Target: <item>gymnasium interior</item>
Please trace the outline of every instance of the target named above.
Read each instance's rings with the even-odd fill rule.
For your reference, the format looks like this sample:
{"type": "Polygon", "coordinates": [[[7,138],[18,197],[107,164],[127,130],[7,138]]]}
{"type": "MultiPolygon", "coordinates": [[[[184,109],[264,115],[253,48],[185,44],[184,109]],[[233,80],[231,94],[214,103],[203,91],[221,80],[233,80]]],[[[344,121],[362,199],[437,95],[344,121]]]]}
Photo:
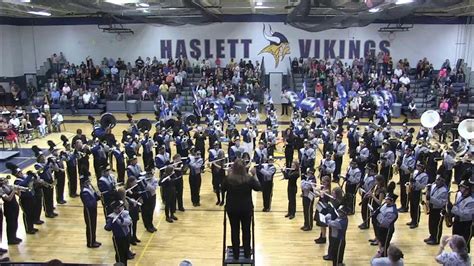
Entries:
{"type": "MultiPolygon", "coordinates": [[[[337,171],[329,187],[344,191],[351,160],[359,162],[362,142],[370,149],[371,155],[363,165],[379,168],[384,147],[393,147],[395,162],[389,165],[385,183],[394,183],[395,206],[401,207],[401,194],[407,193],[411,208],[412,191],[406,192],[402,175],[407,142],[417,157],[423,148],[427,159],[417,159],[424,169],[434,168],[428,187],[439,177],[446,179],[449,203],[459,204],[458,194],[473,199],[474,177],[474,22],[474,0],[0,0],[0,183],[14,190],[17,211],[12,217],[2,189],[1,264],[18,265],[372,265],[374,258],[383,257],[376,245],[381,245],[375,226],[379,209],[370,210],[371,222],[365,221],[362,212],[364,192],[356,189],[354,214],[347,216],[347,227],[344,232],[343,261],[331,261],[333,227],[321,229],[318,214],[311,218],[311,226],[306,228],[303,205],[305,195],[302,189],[303,168],[297,181],[296,212],[289,220],[289,182],[285,171],[293,167],[288,155],[288,128],[306,132],[303,137],[295,136],[301,145],[290,150],[292,160],[301,162],[303,143],[311,142],[317,187],[321,185],[322,161],[338,147],[338,136],[347,147],[342,155],[334,154],[337,171]],[[162,138],[161,132],[170,137],[164,145],[171,158],[179,152],[184,163],[199,149],[202,155],[198,205],[192,197],[190,171],[183,171],[182,207],[168,218],[163,187],[156,188],[156,206],[151,211],[155,231],[145,228],[141,214],[135,226],[134,241],[128,245],[127,262],[119,261],[115,231],[105,230],[108,219],[102,193],[98,193],[95,232],[99,247],[91,248],[86,232],[87,216],[81,194],[82,174],[74,164],[74,175],[70,176],[68,160],[74,154],[87,155],[90,183],[98,191],[101,171],[110,166],[110,176],[118,177],[118,165],[111,151],[118,150],[126,166],[135,159],[138,165],[161,184],[164,170],[156,164],[162,138]],[[231,229],[223,197],[216,202],[216,187],[209,157],[218,130],[217,141],[228,159],[226,170],[230,171],[232,147],[239,140],[252,161],[260,144],[271,150],[274,168],[270,195],[271,209],[263,206],[262,191],[252,192],[251,256],[232,259],[231,229]],[[39,231],[29,233],[21,195],[33,189],[18,186],[17,175],[41,177],[43,170],[38,164],[40,155],[47,161],[62,161],[62,177],[53,181],[37,208],[41,214],[33,226],[39,231]],[[99,166],[94,146],[106,147],[106,162],[99,166]],[[85,138],[79,149],[73,141],[79,130],[85,138]],[[353,129],[361,134],[355,145],[352,139],[353,129]],[[241,134],[255,132],[250,142],[241,134]],[[314,242],[327,233],[328,242],[314,242]],[[145,157],[145,147],[151,150],[151,159],[145,157]],[[46,203],[48,193],[55,193],[50,203],[46,203]],[[378,131],[385,135],[380,142],[376,138],[378,131]],[[361,230],[360,223],[367,223],[369,229],[361,230]],[[49,204],[56,216],[47,214],[49,204]],[[203,135],[202,149],[196,144],[203,135]],[[19,241],[10,239],[11,230],[19,241]],[[114,139],[109,144],[105,134],[114,139]],[[136,152],[129,157],[128,148],[136,152]],[[469,190],[465,196],[462,184],[469,190]],[[252,111],[258,119],[250,119],[252,111]]],[[[438,239],[427,245],[423,240],[431,234],[429,192],[425,183],[416,202],[419,222],[413,222],[410,212],[399,211],[389,243],[403,252],[402,265],[437,265],[441,247],[450,252],[448,241],[459,218],[443,207],[438,218],[438,239]],[[446,225],[448,217],[454,218],[454,227],[446,225]]],[[[465,250],[472,249],[471,237],[474,226],[471,218],[463,232],[465,250]]],[[[123,182],[117,182],[116,188],[126,189],[128,171],[123,182]]],[[[320,195],[316,194],[312,208],[316,212],[320,195]]],[[[407,186],[416,181],[412,169],[407,186]]],[[[474,218],[474,201],[467,207],[474,218]]],[[[342,219],[336,209],[334,219],[342,219]]],[[[139,201],[136,213],[142,212],[139,201]]]]}

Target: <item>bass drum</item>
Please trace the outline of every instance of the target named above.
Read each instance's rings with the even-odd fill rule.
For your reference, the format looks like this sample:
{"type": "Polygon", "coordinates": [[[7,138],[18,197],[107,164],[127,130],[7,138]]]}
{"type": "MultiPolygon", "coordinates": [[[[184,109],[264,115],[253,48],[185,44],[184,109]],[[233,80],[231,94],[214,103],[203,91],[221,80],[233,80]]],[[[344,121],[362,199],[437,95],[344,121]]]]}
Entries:
{"type": "Polygon", "coordinates": [[[151,130],[152,124],[150,120],[145,118],[141,119],[140,119],[137,124],[138,129],[142,132],[149,131],[151,130]]]}
{"type": "Polygon", "coordinates": [[[192,113],[191,113],[188,112],[183,115],[182,121],[184,121],[187,126],[194,126],[197,122],[197,117],[192,113]]]}

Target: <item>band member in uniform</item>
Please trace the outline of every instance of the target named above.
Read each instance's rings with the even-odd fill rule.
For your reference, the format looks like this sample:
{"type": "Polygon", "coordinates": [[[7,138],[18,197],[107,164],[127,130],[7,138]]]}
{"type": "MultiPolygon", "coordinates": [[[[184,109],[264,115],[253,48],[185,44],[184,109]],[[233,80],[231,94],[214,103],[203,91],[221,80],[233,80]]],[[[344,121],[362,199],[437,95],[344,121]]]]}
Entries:
{"type": "Polygon", "coordinates": [[[445,151],[442,155],[443,159],[442,163],[442,167],[444,171],[442,176],[446,179],[446,184],[449,188],[450,187],[453,173],[453,169],[456,163],[455,158],[454,160],[455,154],[455,152],[450,148],[449,150],[445,151]]]}
{"type": "Polygon", "coordinates": [[[301,167],[301,174],[303,175],[305,174],[307,169],[314,169],[315,160],[316,156],[316,153],[314,149],[310,147],[310,143],[306,138],[304,141],[304,147],[300,149],[298,154],[299,156],[298,160],[301,162],[300,169],[301,167]]]}
{"type": "Polygon", "coordinates": [[[312,230],[313,226],[313,212],[314,198],[315,196],[314,191],[314,187],[316,184],[316,179],[314,175],[314,168],[310,168],[306,170],[306,174],[302,176],[301,186],[302,192],[302,200],[304,219],[304,226],[299,229],[304,231],[308,231],[312,230]]]}
{"type": "Polygon", "coordinates": [[[95,144],[91,149],[91,151],[93,155],[93,164],[96,177],[96,178],[100,178],[102,169],[103,169],[104,165],[106,165],[108,160],[108,148],[107,144],[103,143],[101,143],[96,137],[95,144]]]}
{"type": "Polygon", "coordinates": [[[294,151],[295,147],[295,136],[293,132],[293,127],[291,126],[285,130],[284,139],[284,148],[285,160],[285,164],[287,168],[291,168],[292,167],[294,151]]]}
{"type": "Polygon", "coordinates": [[[17,189],[13,186],[9,185],[8,180],[9,176],[6,178],[0,178],[0,191],[3,202],[3,209],[6,222],[6,229],[8,244],[11,245],[16,245],[23,241],[17,237],[18,221],[19,211],[19,207],[18,203],[16,199],[16,190],[20,192],[29,190],[29,187],[18,187],[17,189]]]}
{"type": "Polygon", "coordinates": [[[361,172],[355,159],[353,159],[350,164],[350,166],[347,171],[345,179],[345,190],[346,196],[349,200],[348,205],[349,210],[348,215],[354,214],[355,213],[355,209],[357,190],[359,183],[360,185],[361,179],[361,172]]]}
{"type": "Polygon", "coordinates": [[[253,158],[253,163],[254,161],[257,165],[262,164],[266,161],[268,160],[268,151],[266,147],[265,149],[265,144],[263,140],[260,140],[258,144],[258,146],[255,150],[253,158]]]}
{"type": "Polygon", "coordinates": [[[320,173],[320,177],[327,176],[332,176],[335,170],[336,166],[335,162],[336,161],[332,160],[332,153],[330,152],[326,152],[325,157],[325,158],[321,160],[320,166],[319,169],[320,173]]]}
{"type": "Polygon", "coordinates": [[[115,158],[116,164],[117,182],[120,183],[124,183],[125,181],[125,177],[126,167],[125,163],[124,152],[120,150],[120,144],[116,144],[118,145],[112,146],[111,151],[112,156],[115,158]]]}
{"type": "Polygon", "coordinates": [[[263,208],[262,212],[268,212],[271,210],[271,206],[273,191],[273,177],[276,171],[276,169],[272,162],[274,162],[273,157],[269,156],[267,163],[262,164],[258,167],[257,171],[261,172],[263,182],[261,184],[262,188],[263,208]]]}
{"type": "Polygon", "coordinates": [[[462,180],[459,186],[459,192],[457,192],[455,201],[451,210],[452,215],[454,215],[454,219],[452,233],[454,235],[458,235],[462,236],[465,240],[467,245],[468,253],[470,253],[470,243],[472,236],[473,231],[472,227],[474,210],[474,196],[472,192],[472,186],[474,185],[467,180],[462,180]]]}
{"type": "Polygon", "coordinates": [[[66,170],[68,182],[68,185],[69,197],[74,198],[78,196],[77,191],[77,183],[78,179],[77,172],[77,159],[76,154],[72,151],[71,146],[69,142],[67,137],[63,135],[61,135],[61,139],[63,142],[63,148],[64,146],[65,150],[63,153],[65,157],[66,166],[66,170]]]}
{"type": "MultiPolygon", "coordinates": [[[[47,160],[43,154],[36,145],[31,148],[37,151],[37,162],[34,166],[38,173],[39,178],[45,182],[40,184],[44,196],[43,199],[43,207],[45,211],[45,216],[48,218],[55,218],[58,214],[54,212],[54,181],[52,173],[53,163],[53,157],[49,157],[47,160]]],[[[36,221],[40,221],[41,212],[41,208],[36,214],[36,221]]]]}
{"type": "Polygon", "coordinates": [[[429,245],[438,245],[440,242],[442,234],[444,215],[443,217],[442,211],[446,205],[448,201],[449,194],[447,186],[445,184],[445,179],[438,175],[434,183],[435,184],[430,185],[426,196],[429,207],[428,213],[429,217],[428,226],[429,224],[429,237],[423,241],[429,245]]]}
{"type": "Polygon", "coordinates": [[[405,149],[405,153],[402,158],[400,162],[402,163],[399,167],[400,171],[399,170],[400,180],[400,190],[401,206],[399,210],[398,211],[402,213],[404,212],[408,212],[408,196],[406,183],[410,181],[410,177],[415,168],[415,159],[412,153],[411,147],[406,147],[405,149]]]}
{"type": "Polygon", "coordinates": [[[174,215],[175,211],[176,203],[176,191],[175,182],[177,178],[175,174],[172,166],[168,166],[165,170],[164,174],[160,177],[159,184],[163,189],[164,196],[165,202],[165,214],[167,222],[171,223],[179,219],[174,215]]]}
{"type": "Polygon", "coordinates": [[[89,149],[88,145],[84,144],[83,144],[82,140],[78,139],[75,143],[75,147],[74,154],[76,155],[77,161],[78,171],[79,175],[83,175],[89,173],[89,167],[90,169],[89,161],[89,157],[91,153],[90,149],[89,149]]]}
{"type": "Polygon", "coordinates": [[[359,145],[360,134],[356,125],[351,125],[353,126],[350,126],[347,134],[349,147],[349,155],[351,159],[355,158],[356,154],[356,150],[359,145]]]}
{"type": "Polygon", "coordinates": [[[187,134],[188,133],[185,133],[183,129],[180,129],[178,135],[175,140],[176,149],[177,153],[181,155],[182,158],[188,157],[189,153],[189,150],[193,145],[192,141],[187,134]]]}
{"type": "Polygon", "coordinates": [[[409,225],[411,229],[418,227],[419,222],[421,213],[420,208],[421,195],[422,191],[426,186],[428,182],[428,175],[424,172],[424,168],[423,164],[419,162],[416,166],[416,170],[413,172],[413,176],[409,182],[410,190],[409,194],[410,206],[410,213],[411,221],[406,225],[409,225]]]}
{"type": "Polygon", "coordinates": [[[398,218],[398,213],[397,208],[395,203],[398,196],[392,193],[394,192],[390,190],[385,198],[385,202],[381,207],[374,211],[372,215],[376,219],[377,225],[377,232],[376,236],[379,244],[379,250],[377,256],[387,256],[387,251],[389,247],[395,228],[394,224],[398,218]]]}
{"type": "Polygon", "coordinates": [[[325,175],[327,176],[322,176],[321,181],[321,189],[314,191],[319,194],[319,201],[318,201],[314,217],[317,226],[321,228],[320,238],[314,240],[316,244],[322,244],[326,243],[327,227],[325,220],[321,220],[319,213],[324,214],[327,212],[328,205],[330,201],[331,195],[331,179],[330,175],[325,175]]]}
{"type": "Polygon", "coordinates": [[[328,254],[322,257],[327,260],[332,260],[333,265],[344,265],[343,262],[345,248],[346,242],[346,235],[348,224],[348,220],[347,216],[349,211],[346,206],[341,205],[337,210],[337,218],[333,218],[331,214],[326,214],[325,219],[326,219],[326,223],[330,229],[328,254]]]}
{"type": "Polygon", "coordinates": [[[244,127],[241,130],[240,134],[242,138],[243,143],[241,143],[242,149],[243,147],[244,152],[251,154],[253,149],[253,142],[256,137],[255,131],[253,129],[250,125],[250,122],[246,122],[244,127]]]}
{"type": "Polygon", "coordinates": [[[108,231],[112,231],[113,235],[112,239],[114,244],[115,252],[115,257],[116,261],[127,265],[128,254],[130,247],[130,228],[132,221],[128,211],[124,209],[124,205],[123,201],[113,201],[109,207],[114,211],[106,217],[106,224],[104,228],[108,231]]]}
{"type": "Polygon", "coordinates": [[[159,149],[158,153],[155,158],[155,163],[156,169],[157,167],[160,172],[160,178],[162,174],[163,174],[166,167],[166,166],[170,164],[170,155],[166,150],[165,146],[160,146],[159,149]]]}
{"type": "MultiPolygon", "coordinates": [[[[175,178],[174,185],[176,189],[176,196],[175,209],[179,209],[181,211],[185,211],[183,203],[183,190],[184,188],[183,183],[184,165],[180,155],[176,153],[173,157],[173,165],[174,174],[175,178]]],[[[193,149],[192,147],[191,150],[193,149]]]]}
{"type": "Polygon", "coordinates": [[[356,157],[355,157],[358,164],[358,167],[361,171],[362,176],[364,176],[367,163],[368,163],[370,155],[370,151],[369,150],[366,146],[366,143],[363,141],[361,141],[359,146],[356,149],[356,157]]]}
{"type": "Polygon", "coordinates": [[[116,181],[114,177],[110,174],[110,166],[106,165],[102,170],[102,174],[98,182],[98,188],[102,197],[102,202],[104,214],[105,218],[106,217],[113,212],[113,208],[110,208],[110,204],[115,200],[116,186],[116,181]]]}
{"type": "Polygon", "coordinates": [[[159,183],[154,174],[149,168],[146,173],[145,179],[138,179],[138,183],[142,186],[142,191],[140,191],[142,202],[141,211],[142,215],[142,219],[144,226],[148,232],[153,233],[157,231],[153,224],[153,215],[155,210],[156,204],[156,191],[159,183]]]}
{"type": "Polygon", "coordinates": [[[53,156],[51,160],[53,161],[52,166],[53,171],[54,175],[54,179],[56,182],[56,202],[59,204],[65,204],[66,202],[64,199],[65,177],[66,179],[65,172],[64,163],[63,163],[66,159],[66,155],[64,152],[58,153],[58,149],[57,149],[55,144],[51,141],[48,141],[48,145],[50,146],[50,151],[52,156],[53,156]]]}
{"type": "Polygon", "coordinates": [[[20,191],[19,198],[19,203],[23,213],[23,223],[27,234],[34,234],[39,230],[34,228],[35,216],[35,211],[34,196],[35,190],[31,188],[33,188],[35,176],[33,172],[29,171],[25,174],[22,173],[21,169],[17,166],[8,162],[7,161],[6,167],[11,170],[12,174],[17,178],[14,182],[15,185],[29,188],[29,190],[24,191],[20,191]]]}
{"type": "MultiPolygon", "coordinates": [[[[237,158],[241,158],[242,154],[245,152],[243,148],[240,145],[240,138],[238,137],[237,136],[234,140],[234,145],[230,146],[228,153],[229,161],[232,162],[237,158]]],[[[230,142],[229,145],[231,145],[230,142]]]]}
{"type": "Polygon", "coordinates": [[[153,139],[149,136],[149,133],[147,129],[144,133],[144,137],[141,141],[141,145],[143,148],[142,158],[143,160],[143,165],[144,169],[150,169],[154,167],[153,152],[154,143],[153,139]]]}
{"type": "Polygon", "coordinates": [[[276,148],[276,137],[274,132],[273,131],[271,126],[268,126],[264,133],[263,131],[260,138],[260,140],[261,140],[265,141],[268,154],[268,156],[273,156],[274,152],[276,148]]]}
{"type": "Polygon", "coordinates": [[[85,224],[86,222],[86,237],[87,241],[86,243],[88,248],[97,248],[101,246],[101,243],[96,241],[97,212],[97,203],[100,199],[99,195],[92,185],[90,180],[89,175],[80,175],[80,182],[81,188],[80,197],[84,207],[83,209],[85,224]]]}
{"type": "Polygon", "coordinates": [[[298,161],[294,161],[291,166],[291,168],[280,169],[283,173],[284,179],[288,180],[287,190],[288,206],[288,210],[286,215],[284,216],[287,218],[292,219],[295,217],[296,209],[296,203],[297,185],[297,181],[299,177],[300,173],[299,169],[299,165],[298,161]]]}
{"type": "Polygon", "coordinates": [[[214,155],[215,149],[211,150],[213,154],[212,156],[212,160],[210,160],[211,168],[212,180],[213,190],[217,197],[216,205],[224,206],[225,202],[225,192],[222,188],[222,183],[225,178],[226,173],[225,172],[225,155],[223,150],[218,149],[217,155],[214,155]]]}
{"type": "Polygon", "coordinates": [[[205,143],[207,136],[207,135],[201,126],[199,126],[196,128],[196,132],[194,134],[193,138],[195,139],[194,144],[195,142],[195,149],[200,151],[203,158],[205,158],[205,151],[206,151],[205,147],[205,143]]]}
{"type": "MultiPolygon", "coordinates": [[[[380,207],[384,200],[387,193],[387,189],[386,182],[383,176],[381,175],[376,175],[375,178],[375,186],[372,191],[368,196],[369,198],[370,196],[369,203],[371,207],[370,210],[375,210],[380,207]]],[[[369,240],[370,244],[374,246],[378,244],[376,236],[377,232],[377,223],[374,218],[373,220],[372,218],[372,223],[375,236],[375,238],[369,240]]],[[[390,185],[395,187],[390,187],[392,191],[396,186],[395,182],[391,182],[390,185]]]]}
{"type": "Polygon", "coordinates": [[[197,150],[196,155],[190,155],[189,158],[189,166],[190,172],[189,177],[189,181],[191,196],[191,200],[193,204],[194,207],[200,206],[200,198],[201,178],[201,174],[204,162],[199,151],[198,152],[197,150]]]}
{"type": "Polygon", "coordinates": [[[346,151],[346,144],[342,143],[342,138],[341,134],[336,136],[336,140],[333,144],[334,157],[335,165],[335,169],[333,175],[333,182],[334,182],[338,183],[339,181],[340,174],[343,161],[343,157],[346,151]]]}
{"type": "MultiPolygon", "coordinates": [[[[129,177],[126,182],[125,187],[122,187],[117,190],[117,197],[124,202],[124,206],[127,211],[128,209],[132,222],[130,234],[130,244],[135,245],[139,242],[141,242],[137,237],[137,226],[139,218],[139,209],[141,205],[140,201],[142,196],[133,188],[138,187],[137,180],[133,177],[129,177]]],[[[129,255],[129,259],[134,257],[133,253],[130,250],[129,255]]]]}
{"type": "Polygon", "coordinates": [[[383,143],[383,151],[380,155],[380,173],[384,178],[386,182],[387,182],[392,179],[393,172],[392,170],[392,166],[395,162],[395,156],[394,152],[390,149],[390,144],[386,139],[383,143]]]}
{"type": "Polygon", "coordinates": [[[142,174],[142,169],[139,164],[138,166],[137,160],[138,162],[137,155],[133,155],[132,157],[129,157],[129,164],[127,167],[127,176],[129,177],[133,176],[134,177],[138,180],[142,174]]]}
{"type": "Polygon", "coordinates": [[[370,219],[371,217],[369,211],[370,211],[368,206],[370,202],[371,197],[370,196],[372,193],[375,186],[375,168],[376,166],[372,164],[368,164],[366,167],[366,172],[361,184],[360,189],[359,188],[361,195],[362,199],[361,203],[361,212],[363,223],[358,226],[362,230],[370,228],[370,219]]]}

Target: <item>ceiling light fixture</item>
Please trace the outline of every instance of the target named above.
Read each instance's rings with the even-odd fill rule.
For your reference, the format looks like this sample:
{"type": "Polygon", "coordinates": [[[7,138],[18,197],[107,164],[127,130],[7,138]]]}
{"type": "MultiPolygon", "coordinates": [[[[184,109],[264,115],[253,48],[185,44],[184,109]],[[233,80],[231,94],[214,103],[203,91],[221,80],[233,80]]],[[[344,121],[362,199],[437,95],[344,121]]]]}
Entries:
{"type": "Polygon", "coordinates": [[[368,10],[370,13],[376,13],[382,10],[379,8],[372,8],[368,10]]]}
{"type": "Polygon", "coordinates": [[[105,2],[117,5],[134,4],[138,4],[139,2],[139,0],[104,0],[104,2],[105,2]]]}
{"type": "Polygon", "coordinates": [[[141,7],[147,8],[151,6],[147,3],[139,3],[138,6],[141,7]]]}
{"type": "Polygon", "coordinates": [[[270,9],[275,7],[267,6],[255,6],[256,9],[270,9]]]}
{"type": "Polygon", "coordinates": [[[51,16],[51,13],[50,13],[46,11],[28,11],[27,13],[40,16],[51,16]]]}
{"type": "Polygon", "coordinates": [[[414,0],[397,0],[395,4],[398,5],[409,4],[414,2],[414,0]]]}
{"type": "Polygon", "coordinates": [[[256,1],[256,6],[261,6],[264,4],[260,1],[258,1],[257,3],[256,1]]]}

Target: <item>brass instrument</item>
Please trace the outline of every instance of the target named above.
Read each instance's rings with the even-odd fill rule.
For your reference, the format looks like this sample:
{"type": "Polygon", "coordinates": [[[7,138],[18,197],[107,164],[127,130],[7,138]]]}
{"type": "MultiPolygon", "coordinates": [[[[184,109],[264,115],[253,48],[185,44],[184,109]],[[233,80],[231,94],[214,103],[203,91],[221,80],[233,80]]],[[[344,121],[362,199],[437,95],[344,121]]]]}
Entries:
{"type": "Polygon", "coordinates": [[[430,210],[430,203],[429,205],[430,196],[431,186],[434,184],[427,184],[426,189],[427,187],[425,194],[425,200],[422,200],[421,204],[423,205],[424,210],[425,214],[429,214],[430,210]]]}
{"type": "Polygon", "coordinates": [[[393,171],[393,175],[398,175],[399,173],[399,167],[397,163],[395,163],[392,165],[393,171]]]}

